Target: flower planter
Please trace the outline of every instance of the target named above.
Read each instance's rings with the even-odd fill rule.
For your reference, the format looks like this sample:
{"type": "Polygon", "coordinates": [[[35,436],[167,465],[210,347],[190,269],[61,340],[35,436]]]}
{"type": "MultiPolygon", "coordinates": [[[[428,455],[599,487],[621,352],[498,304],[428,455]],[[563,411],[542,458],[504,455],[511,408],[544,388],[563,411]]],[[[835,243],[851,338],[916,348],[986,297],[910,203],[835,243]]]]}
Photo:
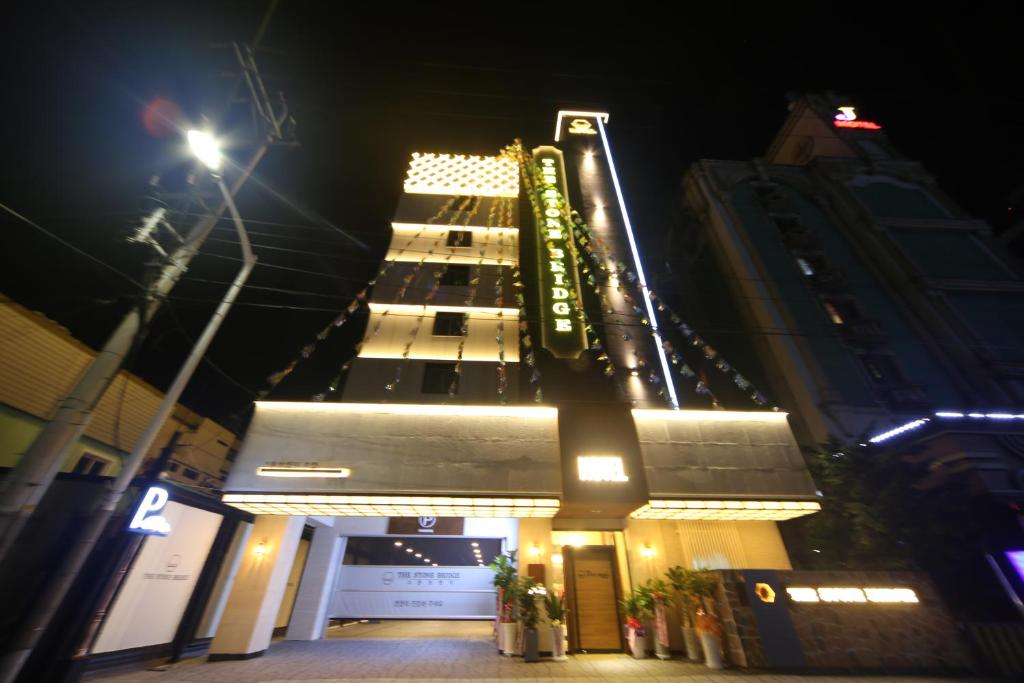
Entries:
{"type": "Polygon", "coordinates": [[[632,641],[632,654],[635,659],[647,659],[646,644],[646,636],[640,636],[634,635],[632,641]]]}
{"type": "Polygon", "coordinates": [[[703,654],[701,644],[696,629],[692,627],[683,626],[681,629],[685,646],[686,655],[687,659],[694,662],[700,662],[703,658],[703,654]]]}
{"type": "Polygon", "coordinates": [[[704,651],[706,666],[711,669],[723,669],[723,664],[721,647],[722,645],[721,640],[715,633],[703,631],[699,633],[701,643],[704,651]]]}
{"type": "Polygon", "coordinates": [[[552,626],[552,659],[555,661],[567,661],[566,651],[567,641],[567,630],[564,625],[552,626]]]}
{"type": "Polygon", "coordinates": [[[502,653],[506,656],[518,656],[520,653],[518,639],[518,624],[514,622],[501,622],[500,627],[501,632],[500,640],[502,643],[502,653]]]}

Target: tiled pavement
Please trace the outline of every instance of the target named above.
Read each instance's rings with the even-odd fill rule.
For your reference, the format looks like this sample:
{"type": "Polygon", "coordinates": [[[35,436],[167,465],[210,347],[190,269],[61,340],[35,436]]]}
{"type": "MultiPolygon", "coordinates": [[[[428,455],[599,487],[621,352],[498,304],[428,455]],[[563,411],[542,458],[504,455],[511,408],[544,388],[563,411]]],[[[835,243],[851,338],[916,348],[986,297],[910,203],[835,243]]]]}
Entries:
{"type": "MultiPolygon", "coordinates": [[[[276,641],[264,656],[253,660],[210,663],[201,658],[184,661],[164,671],[147,670],[142,666],[133,671],[90,675],[86,683],[337,683],[373,680],[382,683],[477,683],[492,680],[552,683],[570,678],[574,683],[626,680],[635,683],[647,682],[724,683],[841,683],[855,678],[827,676],[806,677],[743,673],[731,671],[713,672],[703,666],[680,661],[638,660],[622,655],[589,655],[572,657],[566,662],[545,661],[528,664],[519,659],[499,656],[489,636],[490,625],[429,622],[391,622],[331,630],[328,639],[320,641],[276,641]],[[439,633],[457,638],[438,638],[439,633]]],[[[912,678],[886,678],[874,676],[869,683],[923,683],[942,679],[912,678]]]]}

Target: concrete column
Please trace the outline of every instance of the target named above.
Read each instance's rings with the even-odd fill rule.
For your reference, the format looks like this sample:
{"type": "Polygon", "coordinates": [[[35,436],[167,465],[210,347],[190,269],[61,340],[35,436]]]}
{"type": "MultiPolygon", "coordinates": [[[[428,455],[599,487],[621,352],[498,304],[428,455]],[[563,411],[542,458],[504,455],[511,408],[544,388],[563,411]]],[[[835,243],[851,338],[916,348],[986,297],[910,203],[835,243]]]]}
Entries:
{"type": "Polygon", "coordinates": [[[286,640],[315,640],[323,638],[327,619],[327,609],[333,594],[342,545],[336,529],[332,526],[318,525],[315,529],[286,635],[286,640]]]}
{"type": "Polygon", "coordinates": [[[210,660],[235,659],[246,659],[260,656],[269,646],[283,595],[305,522],[305,516],[257,516],[243,554],[238,572],[222,618],[210,647],[210,660]]]}

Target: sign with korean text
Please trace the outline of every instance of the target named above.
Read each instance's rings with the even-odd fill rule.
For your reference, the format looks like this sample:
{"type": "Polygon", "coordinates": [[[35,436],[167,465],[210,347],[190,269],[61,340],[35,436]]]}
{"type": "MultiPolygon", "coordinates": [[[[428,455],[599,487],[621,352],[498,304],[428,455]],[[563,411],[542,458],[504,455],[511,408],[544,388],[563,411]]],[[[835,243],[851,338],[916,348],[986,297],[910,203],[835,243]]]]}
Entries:
{"type": "Polygon", "coordinates": [[[535,183],[531,200],[534,209],[537,228],[537,239],[541,337],[542,346],[558,358],[577,358],[588,346],[582,315],[575,247],[568,207],[563,155],[556,147],[542,146],[533,151],[535,183]]]}

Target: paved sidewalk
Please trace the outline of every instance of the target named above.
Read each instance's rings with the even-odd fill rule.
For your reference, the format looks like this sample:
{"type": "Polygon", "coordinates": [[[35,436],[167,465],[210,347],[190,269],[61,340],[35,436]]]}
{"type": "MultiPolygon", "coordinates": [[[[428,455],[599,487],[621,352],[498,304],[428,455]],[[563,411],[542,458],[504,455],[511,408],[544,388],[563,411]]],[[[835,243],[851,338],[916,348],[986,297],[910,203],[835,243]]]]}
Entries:
{"type": "MultiPolygon", "coordinates": [[[[419,622],[384,622],[330,630],[328,639],[320,641],[276,641],[264,656],[253,660],[209,663],[203,658],[187,660],[166,671],[149,671],[140,666],[138,671],[91,675],[87,683],[337,683],[371,680],[392,683],[478,683],[491,680],[549,683],[566,680],[578,683],[623,680],[633,683],[799,683],[843,683],[857,678],[825,676],[808,677],[749,674],[733,671],[713,672],[701,665],[680,661],[636,660],[624,655],[588,655],[571,657],[567,662],[524,663],[521,658],[500,657],[490,639],[490,624],[419,622]],[[457,638],[437,638],[440,633],[457,638]]],[[[881,677],[864,678],[871,683],[922,683],[944,679],[881,677]]]]}

